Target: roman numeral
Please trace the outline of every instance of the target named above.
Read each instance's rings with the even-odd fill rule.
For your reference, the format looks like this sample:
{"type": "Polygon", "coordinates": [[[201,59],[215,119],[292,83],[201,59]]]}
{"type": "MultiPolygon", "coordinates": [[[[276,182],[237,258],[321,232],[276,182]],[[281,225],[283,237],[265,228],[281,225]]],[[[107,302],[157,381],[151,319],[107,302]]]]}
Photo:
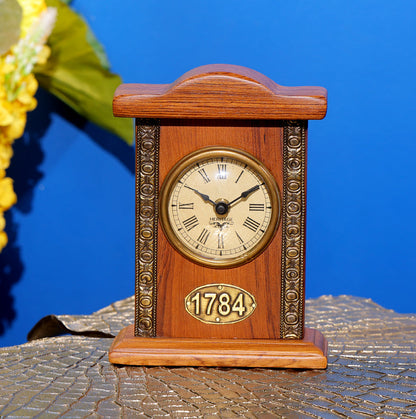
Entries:
{"type": "Polygon", "coordinates": [[[183,221],[183,224],[186,230],[189,231],[191,230],[198,225],[199,225],[199,222],[196,216],[194,215],[190,217],[183,221]]]}
{"type": "Polygon", "coordinates": [[[209,183],[210,181],[210,179],[207,174],[205,170],[205,169],[201,168],[203,169],[198,170],[198,172],[202,177],[205,183],[209,183]]]}
{"type": "Polygon", "coordinates": [[[224,238],[222,233],[219,233],[218,236],[218,249],[224,249],[224,238]]]}
{"type": "Polygon", "coordinates": [[[264,211],[265,208],[265,204],[261,204],[251,203],[249,205],[249,211],[264,211]]]}
{"type": "Polygon", "coordinates": [[[204,228],[200,234],[197,240],[199,242],[204,245],[205,245],[210,234],[208,230],[204,228]]]}
{"type": "Polygon", "coordinates": [[[179,205],[179,209],[183,209],[185,210],[189,209],[190,210],[194,209],[194,203],[180,203],[179,205]]]}
{"type": "Polygon", "coordinates": [[[243,226],[244,226],[250,230],[254,232],[257,230],[260,225],[260,223],[256,221],[249,217],[247,217],[243,224],[243,226]]]}
{"type": "Polygon", "coordinates": [[[219,164],[217,165],[218,169],[217,179],[221,179],[223,180],[227,178],[226,164],[219,164]]]}

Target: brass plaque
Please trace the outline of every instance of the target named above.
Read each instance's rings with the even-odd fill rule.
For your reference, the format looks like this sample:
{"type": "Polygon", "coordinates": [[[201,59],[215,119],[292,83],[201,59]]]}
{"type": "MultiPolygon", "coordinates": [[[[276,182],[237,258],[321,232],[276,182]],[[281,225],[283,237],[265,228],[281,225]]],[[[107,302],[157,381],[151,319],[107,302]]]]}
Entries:
{"type": "Polygon", "coordinates": [[[217,324],[225,324],[236,323],[246,319],[253,313],[256,307],[256,302],[254,296],[242,288],[233,285],[225,284],[208,284],[197,288],[190,292],[185,298],[185,309],[191,316],[204,323],[217,324]]]}

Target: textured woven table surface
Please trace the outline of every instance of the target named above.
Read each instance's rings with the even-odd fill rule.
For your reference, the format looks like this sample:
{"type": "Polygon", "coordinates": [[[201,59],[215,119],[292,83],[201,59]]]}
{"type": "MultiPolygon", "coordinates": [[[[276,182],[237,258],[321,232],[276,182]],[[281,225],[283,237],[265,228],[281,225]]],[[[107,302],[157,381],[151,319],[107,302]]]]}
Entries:
{"type": "Polygon", "coordinates": [[[121,328],[133,322],[133,298],[123,300],[88,316],[49,316],[38,323],[31,333],[32,339],[66,332],[74,335],[37,339],[23,345],[0,349],[0,417],[153,417],[205,417],[245,417],[249,418],[294,417],[345,417],[416,418],[416,316],[401,314],[383,308],[369,300],[346,296],[337,297],[325,296],[307,301],[306,312],[307,326],[320,329],[329,341],[329,365],[327,370],[310,371],[259,369],[205,368],[121,367],[110,365],[107,354],[112,338],[121,328]]]}

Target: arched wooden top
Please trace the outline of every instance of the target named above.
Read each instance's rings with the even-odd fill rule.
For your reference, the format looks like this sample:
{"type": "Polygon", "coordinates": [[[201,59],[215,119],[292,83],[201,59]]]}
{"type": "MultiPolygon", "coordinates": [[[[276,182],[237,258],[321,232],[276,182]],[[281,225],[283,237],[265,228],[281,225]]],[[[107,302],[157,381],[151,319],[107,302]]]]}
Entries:
{"type": "Polygon", "coordinates": [[[196,68],[186,73],[174,82],[170,84],[124,84],[118,87],[115,93],[113,103],[113,112],[115,116],[122,117],[149,118],[251,119],[321,119],[326,115],[327,101],[327,91],[321,87],[291,87],[281,86],[259,72],[240,66],[220,64],[214,64],[196,68]]]}

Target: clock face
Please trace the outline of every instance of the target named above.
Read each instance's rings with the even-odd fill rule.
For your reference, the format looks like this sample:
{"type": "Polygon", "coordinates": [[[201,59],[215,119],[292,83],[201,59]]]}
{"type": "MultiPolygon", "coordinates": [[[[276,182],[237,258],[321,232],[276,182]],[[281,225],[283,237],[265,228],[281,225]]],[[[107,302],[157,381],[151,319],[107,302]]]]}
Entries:
{"type": "Polygon", "coordinates": [[[257,256],[267,247],[274,235],[280,216],[280,199],[276,183],[272,175],[257,159],[245,152],[229,148],[209,147],[190,154],[177,163],[168,175],[162,187],[160,203],[162,226],[171,244],[186,257],[197,263],[208,266],[221,268],[237,266],[248,262],[257,256]]]}

